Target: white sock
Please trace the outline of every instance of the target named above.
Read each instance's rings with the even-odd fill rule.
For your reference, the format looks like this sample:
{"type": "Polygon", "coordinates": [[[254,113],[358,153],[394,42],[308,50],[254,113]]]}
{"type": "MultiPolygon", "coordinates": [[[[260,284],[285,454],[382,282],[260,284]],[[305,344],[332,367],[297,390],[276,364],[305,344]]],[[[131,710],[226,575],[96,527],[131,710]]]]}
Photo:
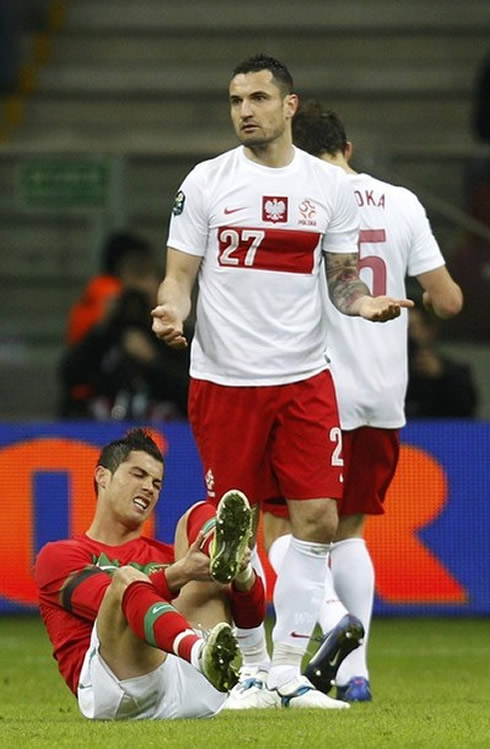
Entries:
{"type": "Polygon", "coordinates": [[[269,561],[274,571],[277,575],[282,565],[285,555],[287,552],[290,542],[292,538],[292,534],[285,534],[275,539],[271,545],[268,554],[269,561]]]}
{"type": "Polygon", "coordinates": [[[346,608],[340,599],[334,587],[334,582],[328,559],[325,570],[324,593],[318,617],[318,622],[324,634],[328,633],[348,612],[346,608]]]}
{"type": "Polygon", "coordinates": [[[363,644],[353,651],[342,663],[337,674],[337,681],[340,685],[345,684],[354,676],[369,678],[367,663],[367,645],[373,607],[375,583],[375,574],[371,558],[364,539],[360,538],[350,538],[333,544],[330,554],[331,568],[335,588],[340,598],[349,611],[360,619],[365,629],[363,644]]]}
{"type": "Polygon", "coordinates": [[[199,658],[202,648],[204,644],[204,640],[200,639],[194,643],[191,649],[190,658],[191,665],[199,671],[201,672],[200,662],[199,658]]]}
{"type": "MultiPolygon", "coordinates": [[[[236,632],[242,654],[243,662],[243,667],[252,668],[267,671],[270,665],[270,657],[267,648],[267,643],[264,625],[262,624],[257,627],[244,629],[237,627],[236,632]]],[[[252,549],[251,564],[257,575],[261,578],[266,589],[266,576],[258,553],[257,546],[252,549]]]]}
{"type": "Polygon", "coordinates": [[[276,582],[273,599],[276,617],[276,622],[273,632],[273,653],[269,681],[269,687],[276,688],[300,673],[302,658],[317,620],[324,587],[325,567],[329,544],[325,544],[302,541],[293,536],[283,560],[276,582]]]}
{"type": "Polygon", "coordinates": [[[257,575],[261,576],[265,591],[267,588],[267,581],[265,572],[262,563],[261,559],[259,555],[257,546],[256,544],[252,550],[251,559],[251,563],[257,575]]]}
{"type": "Polygon", "coordinates": [[[241,628],[236,628],[236,633],[242,655],[243,661],[242,666],[248,668],[256,668],[259,670],[268,671],[270,664],[270,657],[267,649],[265,629],[263,623],[257,627],[245,629],[241,628]]]}

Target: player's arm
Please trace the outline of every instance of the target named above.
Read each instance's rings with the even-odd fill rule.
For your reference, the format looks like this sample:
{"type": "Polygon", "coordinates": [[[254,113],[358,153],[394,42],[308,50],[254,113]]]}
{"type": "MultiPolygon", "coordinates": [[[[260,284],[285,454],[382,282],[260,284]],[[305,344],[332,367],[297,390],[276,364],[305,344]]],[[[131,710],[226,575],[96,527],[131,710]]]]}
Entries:
{"type": "Polygon", "coordinates": [[[157,336],[170,346],[174,348],[184,348],[188,345],[184,333],[184,323],[191,311],[191,297],[192,291],[202,258],[169,247],[167,252],[166,275],[158,290],[157,305],[152,311],[153,323],[153,330],[157,336]]]}
{"type": "Polygon", "coordinates": [[[112,578],[108,572],[93,564],[89,554],[84,551],[75,548],[67,542],[53,542],[46,545],[37,556],[34,572],[35,579],[39,594],[40,601],[62,608],[78,616],[92,621],[96,618],[98,609],[112,578]]]}
{"type": "Polygon", "coordinates": [[[90,621],[95,621],[101,603],[112,579],[109,573],[93,565],[89,565],[84,568],[73,572],[61,582],[57,599],[61,607],[74,614],[90,621]]]}
{"type": "Polygon", "coordinates": [[[414,307],[413,301],[406,299],[396,299],[386,296],[373,297],[370,293],[368,287],[360,278],[358,274],[358,253],[338,253],[326,252],[326,275],[330,299],[337,309],[344,314],[351,316],[358,316],[374,322],[383,322],[398,317],[403,307],[414,307]]]}
{"type": "Polygon", "coordinates": [[[461,310],[463,306],[463,294],[461,288],[453,279],[445,266],[442,266],[433,270],[420,274],[416,276],[418,281],[424,290],[423,295],[423,303],[426,308],[432,309],[437,316],[442,319],[448,319],[457,315],[461,310]]]}

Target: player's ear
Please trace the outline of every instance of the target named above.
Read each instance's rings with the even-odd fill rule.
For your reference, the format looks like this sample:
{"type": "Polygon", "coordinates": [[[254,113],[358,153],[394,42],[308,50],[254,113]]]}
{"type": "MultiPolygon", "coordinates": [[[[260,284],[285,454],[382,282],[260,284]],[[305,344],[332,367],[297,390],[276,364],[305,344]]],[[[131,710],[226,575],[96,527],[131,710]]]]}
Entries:
{"type": "Polygon", "coordinates": [[[102,488],[106,488],[110,472],[109,473],[108,469],[100,465],[98,465],[95,470],[94,478],[98,489],[102,488]]]}
{"type": "Polygon", "coordinates": [[[285,98],[285,108],[286,116],[291,119],[293,118],[297,111],[299,106],[299,98],[297,94],[288,94],[285,98]]]}

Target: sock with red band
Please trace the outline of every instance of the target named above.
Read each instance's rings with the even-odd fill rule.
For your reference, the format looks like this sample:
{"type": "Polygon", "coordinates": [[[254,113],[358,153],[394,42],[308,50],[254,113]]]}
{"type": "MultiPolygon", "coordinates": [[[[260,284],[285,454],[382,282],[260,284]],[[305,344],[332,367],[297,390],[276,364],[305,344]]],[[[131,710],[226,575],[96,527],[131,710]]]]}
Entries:
{"type": "Polygon", "coordinates": [[[216,507],[209,502],[204,501],[195,505],[189,513],[187,520],[187,537],[190,545],[195,540],[201,530],[204,534],[204,539],[200,548],[205,554],[210,555],[209,547],[214,537],[214,532],[216,524],[216,507]]]}
{"type": "Polygon", "coordinates": [[[261,578],[257,574],[255,580],[251,589],[247,591],[238,591],[233,583],[230,587],[229,594],[232,618],[235,624],[238,628],[249,629],[259,626],[263,621],[265,617],[266,606],[265,599],[265,589],[261,578]]]}
{"type": "Polygon", "coordinates": [[[160,597],[151,582],[141,581],[133,581],[126,589],[122,599],[122,610],[133,632],[140,638],[152,646],[168,653],[172,653],[196,665],[198,648],[192,648],[197,643],[201,643],[203,639],[196,634],[187,620],[169,603],[160,597]]]}

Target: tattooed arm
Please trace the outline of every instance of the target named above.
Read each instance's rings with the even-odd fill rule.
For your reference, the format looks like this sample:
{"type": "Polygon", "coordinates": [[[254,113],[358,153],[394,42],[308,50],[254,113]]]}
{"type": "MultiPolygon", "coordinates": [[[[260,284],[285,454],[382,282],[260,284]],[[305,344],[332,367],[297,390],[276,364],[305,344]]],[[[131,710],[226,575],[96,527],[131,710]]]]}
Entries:
{"type": "Polygon", "coordinates": [[[326,268],[327,282],[330,299],[337,309],[344,314],[352,316],[359,316],[372,321],[383,322],[398,317],[402,307],[414,307],[413,301],[406,299],[396,299],[386,296],[372,297],[366,284],[358,277],[358,253],[343,254],[326,252],[326,268]]]}

